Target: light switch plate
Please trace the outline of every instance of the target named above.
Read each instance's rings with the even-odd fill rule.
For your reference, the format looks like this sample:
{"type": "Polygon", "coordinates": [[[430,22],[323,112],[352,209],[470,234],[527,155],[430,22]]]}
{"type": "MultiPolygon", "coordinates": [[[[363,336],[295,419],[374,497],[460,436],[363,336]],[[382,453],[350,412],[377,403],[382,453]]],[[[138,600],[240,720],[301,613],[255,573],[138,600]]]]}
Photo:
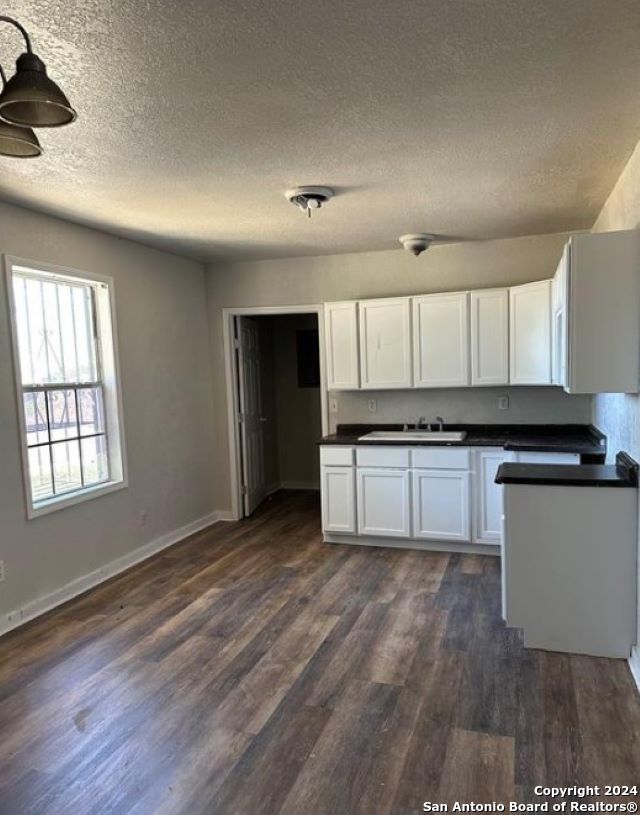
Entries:
{"type": "Polygon", "coordinates": [[[508,410],[509,408],[509,397],[507,396],[502,396],[498,398],[498,408],[501,410],[508,410]]]}
{"type": "Polygon", "coordinates": [[[374,413],[377,411],[377,400],[375,399],[369,399],[368,402],[368,408],[369,412],[374,413]]]}
{"type": "Polygon", "coordinates": [[[335,397],[330,397],[329,402],[329,409],[330,413],[334,413],[334,414],[338,412],[338,399],[335,397]]]}

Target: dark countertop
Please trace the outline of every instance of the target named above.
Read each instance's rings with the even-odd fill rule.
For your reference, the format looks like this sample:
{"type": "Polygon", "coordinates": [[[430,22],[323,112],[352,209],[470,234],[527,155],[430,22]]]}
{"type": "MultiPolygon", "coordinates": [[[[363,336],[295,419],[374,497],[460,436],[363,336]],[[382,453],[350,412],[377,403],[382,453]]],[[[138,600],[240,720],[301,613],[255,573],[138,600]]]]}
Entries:
{"type": "Polygon", "coordinates": [[[412,441],[398,440],[391,441],[369,440],[359,440],[359,437],[374,430],[402,430],[403,425],[381,424],[379,425],[338,425],[336,433],[326,436],[320,440],[319,445],[445,446],[476,447],[490,446],[503,448],[508,451],[528,451],[577,453],[586,458],[585,463],[594,464],[604,462],[606,453],[606,437],[596,428],[589,425],[445,425],[444,429],[450,431],[464,430],[468,434],[462,442],[445,442],[436,440],[412,441]]]}
{"type": "Polygon", "coordinates": [[[638,464],[625,453],[620,451],[616,458],[616,465],[595,465],[591,464],[573,465],[558,465],[503,463],[498,469],[495,481],[499,484],[519,484],[545,486],[612,487],[638,487],[638,464]]]}

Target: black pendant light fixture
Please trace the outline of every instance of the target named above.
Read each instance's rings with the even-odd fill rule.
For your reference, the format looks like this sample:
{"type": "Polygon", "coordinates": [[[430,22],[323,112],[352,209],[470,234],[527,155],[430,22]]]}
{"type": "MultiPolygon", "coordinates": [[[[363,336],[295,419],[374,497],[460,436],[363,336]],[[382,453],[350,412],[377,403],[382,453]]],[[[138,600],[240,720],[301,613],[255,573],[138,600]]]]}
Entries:
{"type": "Polygon", "coordinates": [[[27,32],[21,24],[12,18],[0,15],[0,22],[10,23],[21,32],[26,44],[26,52],[19,56],[16,63],[16,72],[4,85],[0,98],[0,120],[8,124],[26,128],[57,127],[72,123],[76,117],[76,113],[63,92],[47,75],[45,64],[32,50],[30,38],[27,32]]]}
{"type": "MultiPolygon", "coordinates": [[[[37,157],[43,153],[42,148],[36,135],[31,128],[21,127],[4,122],[0,120],[0,155],[18,158],[30,158],[37,157]]],[[[6,85],[6,77],[0,64],[0,76],[3,87],[6,85]]]]}

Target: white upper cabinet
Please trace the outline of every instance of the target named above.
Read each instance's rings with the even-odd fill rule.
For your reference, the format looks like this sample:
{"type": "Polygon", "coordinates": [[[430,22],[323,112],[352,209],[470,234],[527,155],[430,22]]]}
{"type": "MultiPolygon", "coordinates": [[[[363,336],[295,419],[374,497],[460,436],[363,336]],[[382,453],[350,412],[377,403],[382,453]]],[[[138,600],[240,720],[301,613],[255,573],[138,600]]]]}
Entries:
{"type": "Polygon", "coordinates": [[[324,307],[327,381],[327,390],[350,390],[359,388],[359,366],[357,304],[353,302],[344,302],[326,303],[324,307]]]}
{"type": "Polygon", "coordinates": [[[567,368],[567,283],[569,256],[569,245],[567,244],[553,279],[551,296],[552,310],[552,384],[566,386],[567,368]]]}
{"type": "Polygon", "coordinates": [[[566,369],[563,383],[568,393],[636,393],[639,389],[640,357],[640,230],[629,230],[616,232],[576,235],[570,239],[564,265],[566,301],[565,308],[565,347],[560,349],[565,361],[566,369]]]}
{"type": "Polygon", "coordinates": [[[510,384],[551,385],[551,280],[546,280],[510,288],[510,319],[509,333],[510,339],[510,384]]]}
{"type": "Polygon", "coordinates": [[[465,386],[469,384],[469,323],[468,306],[469,296],[467,292],[427,295],[413,298],[414,387],[448,387],[465,386]]]}
{"type": "Polygon", "coordinates": [[[365,389],[397,389],[412,387],[412,364],[410,318],[410,298],[394,298],[359,301],[360,354],[361,368],[361,387],[365,389]]]}
{"type": "Polygon", "coordinates": [[[471,360],[472,364],[471,377],[472,385],[505,385],[509,383],[509,290],[505,288],[487,290],[471,291],[470,296],[471,320],[471,360]]]}
{"type": "Polygon", "coordinates": [[[571,236],[553,279],[508,288],[325,304],[326,365],[328,390],[434,388],[471,386],[558,385],[570,393],[640,392],[640,229],[571,236]]]}

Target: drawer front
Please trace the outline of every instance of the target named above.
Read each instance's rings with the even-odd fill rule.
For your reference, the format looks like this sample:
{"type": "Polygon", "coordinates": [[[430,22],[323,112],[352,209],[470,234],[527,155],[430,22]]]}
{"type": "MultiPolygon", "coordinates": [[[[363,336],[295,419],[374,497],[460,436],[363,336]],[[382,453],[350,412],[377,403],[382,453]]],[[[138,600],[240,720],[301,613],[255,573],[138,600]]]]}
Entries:
{"type": "Polygon", "coordinates": [[[325,466],[352,466],[354,463],[354,448],[346,446],[333,446],[330,445],[321,447],[321,464],[325,466]]]}
{"type": "Polygon", "coordinates": [[[559,453],[549,452],[522,451],[515,454],[515,460],[519,463],[562,464],[580,464],[580,455],[575,453],[557,452],[559,453]]]}
{"type": "Polygon", "coordinates": [[[412,465],[414,468],[427,469],[441,469],[464,470],[466,471],[471,469],[471,451],[467,448],[439,447],[425,447],[412,449],[412,465]]]}
{"type": "Polygon", "coordinates": [[[357,447],[357,465],[360,467],[377,467],[400,468],[407,468],[410,466],[409,457],[409,450],[406,448],[378,446],[357,447]]]}

